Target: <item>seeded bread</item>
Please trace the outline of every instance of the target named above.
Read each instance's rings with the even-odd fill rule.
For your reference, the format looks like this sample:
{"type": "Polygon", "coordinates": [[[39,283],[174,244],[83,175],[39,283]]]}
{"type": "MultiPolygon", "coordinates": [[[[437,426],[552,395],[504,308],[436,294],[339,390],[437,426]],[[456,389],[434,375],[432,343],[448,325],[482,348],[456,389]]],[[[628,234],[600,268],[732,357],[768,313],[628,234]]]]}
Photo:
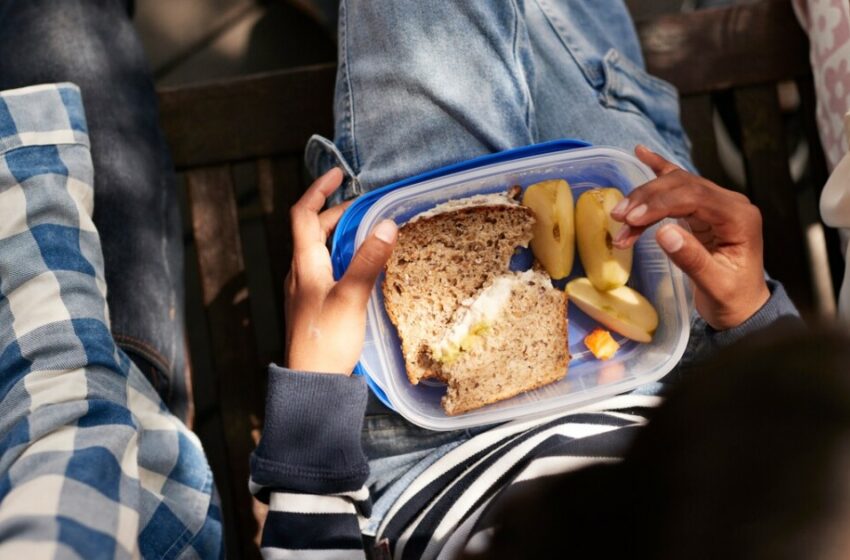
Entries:
{"type": "Polygon", "coordinates": [[[439,365],[433,361],[427,349],[442,337],[460,304],[474,295],[493,277],[508,271],[511,257],[518,246],[527,247],[532,236],[533,214],[531,210],[518,204],[515,200],[519,193],[517,188],[497,203],[484,200],[482,204],[453,206],[441,211],[439,207],[424,217],[415,218],[400,228],[397,245],[386,267],[385,279],[382,288],[386,311],[399,332],[408,378],[413,385],[425,378],[442,378],[439,365]]]}
{"type": "MultiPolygon", "coordinates": [[[[536,270],[523,273],[512,273],[494,280],[504,282],[503,278],[510,279],[510,295],[495,315],[492,311],[486,323],[475,323],[459,345],[457,339],[452,346],[453,352],[433,355],[441,359],[441,372],[448,384],[448,391],[441,404],[448,415],[456,415],[494,403],[559,380],[566,375],[569,358],[567,338],[567,295],[552,286],[549,276],[536,270]]],[[[480,297],[458,310],[447,332],[457,337],[457,324],[472,324],[468,317],[475,309],[480,297]]],[[[475,313],[476,321],[483,315],[475,313]]]]}

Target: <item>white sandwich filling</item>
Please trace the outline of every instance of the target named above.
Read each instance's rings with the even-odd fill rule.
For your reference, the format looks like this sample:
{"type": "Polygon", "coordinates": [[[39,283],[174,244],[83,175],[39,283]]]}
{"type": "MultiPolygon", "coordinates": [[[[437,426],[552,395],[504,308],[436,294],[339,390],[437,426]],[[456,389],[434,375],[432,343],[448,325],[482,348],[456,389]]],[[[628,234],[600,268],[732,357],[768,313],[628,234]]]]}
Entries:
{"type": "Polygon", "coordinates": [[[506,193],[501,193],[482,195],[478,195],[450,201],[440,204],[431,209],[418,214],[411,219],[408,223],[412,223],[419,220],[429,218],[441,214],[456,211],[463,208],[481,206],[514,206],[520,203],[508,197],[506,193]]]}
{"type": "Polygon", "coordinates": [[[483,337],[505,308],[509,301],[514,286],[523,281],[534,281],[535,272],[530,270],[519,274],[510,274],[496,278],[493,283],[482,291],[476,299],[472,301],[462,319],[451,327],[447,334],[436,345],[432,345],[431,349],[433,358],[439,362],[448,364],[456,360],[460,353],[471,348],[477,339],[483,337]]]}

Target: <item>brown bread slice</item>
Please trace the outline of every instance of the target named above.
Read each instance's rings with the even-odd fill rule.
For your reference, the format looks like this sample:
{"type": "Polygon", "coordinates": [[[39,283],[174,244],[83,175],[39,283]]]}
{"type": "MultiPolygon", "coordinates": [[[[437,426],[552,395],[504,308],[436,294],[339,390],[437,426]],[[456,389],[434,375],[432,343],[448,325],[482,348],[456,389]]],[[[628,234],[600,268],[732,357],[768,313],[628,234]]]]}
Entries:
{"type": "Polygon", "coordinates": [[[493,277],[508,271],[511,257],[518,246],[527,246],[532,236],[533,213],[507,196],[495,201],[491,198],[471,200],[472,206],[451,206],[448,211],[413,219],[400,228],[397,245],[387,265],[383,287],[384,303],[389,317],[396,327],[401,341],[407,375],[412,384],[417,384],[423,378],[440,377],[438,366],[431,359],[426,347],[442,337],[453,315],[461,303],[472,296],[493,277]]]}
{"type": "MultiPolygon", "coordinates": [[[[512,285],[508,299],[501,305],[495,318],[473,327],[473,334],[464,338],[465,349],[458,350],[455,343],[450,354],[443,354],[442,373],[448,384],[448,392],[441,402],[448,415],[456,415],[494,403],[559,380],[566,375],[569,358],[567,322],[567,297],[565,293],[553,287],[547,274],[536,271],[511,274],[512,285]]],[[[482,299],[480,295],[469,307],[460,309],[447,333],[451,332],[482,299]]],[[[455,336],[466,329],[454,330],[455,336]]],[[[434,350],[435,357],[441,357],[440,353],[434,350]]]]}

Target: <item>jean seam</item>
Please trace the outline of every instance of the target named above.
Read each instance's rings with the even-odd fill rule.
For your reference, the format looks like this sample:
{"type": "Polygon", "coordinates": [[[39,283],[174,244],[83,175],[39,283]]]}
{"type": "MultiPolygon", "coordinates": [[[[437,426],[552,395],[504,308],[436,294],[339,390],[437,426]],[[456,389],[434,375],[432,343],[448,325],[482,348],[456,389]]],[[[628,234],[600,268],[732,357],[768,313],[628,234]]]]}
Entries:
{"type": "Polygon", "coordinates": [[[632,68],[625,68],[620,63],[620,53],[614,49],[610,49],[603,59],[603,65],[606,69],[604,82],[600,98],[606,107],[643,116],[651,123],[656,130],[663,131],[679,137],[683,132],[662,123],[653,121],[646,113],[619,95],[621,75],[628,75],[630,79],[649,88],[659,95],[665,96],[678,107],[678,94],[674,87],[661,80],[646,73],[647,72],[636,65],[632,68]],[[617,70],[612,71],[607,68],[617,70]]]}
{"type": "Polygon", "coordinates": [[[351,147],[352,170],[356,173],[360,168],[360,160],[356,144],[355,129],[355,116],[349,59],[348,28],[348,8],[346,0],[341,0],[339,7],[339,32],[340,38],[339,42],[341,66],[340,73],[345,89],[343,115],[340,115],[341,121],[345,124],[347,140],[351,147]]]}
{"type": "Polygon", "coordinates": [[[528,131],[537,142],[537,134],[536,127],[533,126],[533,103],[524,66],[522,64],[520,54],[520,28],[521,22],[520,11],[517,0],[511,0],[511,4],[513,8],[515,21],[513,31],[513,51],[512,53],[517,72],[522,74],[522,78],[520,84],[525,100],[525,123],[528,131]]]}
{"type": "Polygon", "coordinates": [[[165,372],[171,373],[172,365],[155,349],[150,345],[141,340],[128,335],[114,334],[113,337],[117,345],[123,348],[125,347],[132,351],[143,354],[145,358],[161,368],[165,372]]]}
{"type": "Polygon", "coordinates": [[[613,66],[627,74],[635,81],[643,84],[650,88],[659,90],[659,93],[667,95],[672,98],[678,99],[678,92],[674,86],[668,82],[650,74],[646,69],[636,64],[627,58],[624,58],[620,52],[612,47],[604,58],[613,66]]]}
{"type": "Polygon", "coordinates": [[[598,89],[600,84],[598,83],[602,77],[600,72],[584,61],[589,58],[584,55],[580,47],[570,43],[567,38],[567,33],[555,16],[551,12],[548,6],[547,0],[535,0],[542,14],[567,52],[577,65],[588,82],[594,89],[598,89]]]}

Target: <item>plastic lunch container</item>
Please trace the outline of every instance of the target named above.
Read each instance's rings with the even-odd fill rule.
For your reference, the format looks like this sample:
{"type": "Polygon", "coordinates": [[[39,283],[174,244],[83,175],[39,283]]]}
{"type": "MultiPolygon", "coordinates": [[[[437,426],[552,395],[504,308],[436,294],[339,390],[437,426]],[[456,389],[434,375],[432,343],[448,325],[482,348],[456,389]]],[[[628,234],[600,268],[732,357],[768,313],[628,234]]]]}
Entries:
{"type": "MultiPolygon", "coordinates": [[[[679,362],[689,337],[689,300],[682,273],[672,264],[655,242],[654,227],[639,239],[635,247],[634,262],[629,285],[648,298],[659,313],[659,325],[651,343],[640,344],[611,332],[622,347],[612,359],[604,362],[596,360],[583,344],[584,336],[600,325],[570,303],[568,311],[570,364],[564,380],[458,416],[447,416],[439,404],[446,386],[426,380],[415,386],[407,380],[398,333],[385,312],[379,277],[368,305],[365,345],[355,373],[365,375],[368,383],[380,400],[415,424],[433,430],[453,430],[573,410],[661,378],[679,362]]],[[[377,223],[388,218],[401,225],[415,215],[448,200],[483,194],[502,192],[512,185],[528,186],[541,180],[563,178],[571,185],[575,198],[592,187],[615,187],[626,193],[654,178],[654,174],[633,156],[614,147],[593,147],[577,140],[561,140],[493,154],[419,175],[361,196],[346,212],[334,233],[332,257],[335,275],[340,278],[356,250],[377,223]]],[[[532,258],[529,250],[523,250],[511,261],[514,269],[529,268],[532,258]]],[[[578,253],[570,279],[584,275],[578,253]]]]}

